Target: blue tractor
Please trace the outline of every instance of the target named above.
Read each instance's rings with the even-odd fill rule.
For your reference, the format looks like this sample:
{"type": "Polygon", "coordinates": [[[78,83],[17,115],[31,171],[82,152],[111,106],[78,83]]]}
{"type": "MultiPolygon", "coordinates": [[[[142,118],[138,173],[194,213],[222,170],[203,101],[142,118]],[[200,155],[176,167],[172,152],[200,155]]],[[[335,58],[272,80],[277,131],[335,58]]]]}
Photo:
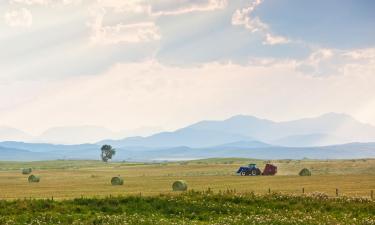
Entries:
{"type": "Polygon", "coordinates": [[[246,167],[240,167],[237,172],[238,175],[245,176],[256,176],[261,175],[261,170],[255,166],[257,165],[255,164],[250,164],[246,167]]]}

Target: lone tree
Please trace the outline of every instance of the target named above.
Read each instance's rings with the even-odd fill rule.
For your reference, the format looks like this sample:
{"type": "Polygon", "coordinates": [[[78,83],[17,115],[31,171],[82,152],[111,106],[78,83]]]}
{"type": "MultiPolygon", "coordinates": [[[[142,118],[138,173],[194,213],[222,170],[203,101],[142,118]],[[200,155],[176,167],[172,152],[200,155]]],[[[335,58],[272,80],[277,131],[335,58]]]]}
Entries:
{"type": "Polygon", "coordinates": [[[103,145],[101,148],[101,157],[103,162],[108,162],[108,160],[113,159],[111,158],[115,155],[116,151],[111,145],[103,145]]]}

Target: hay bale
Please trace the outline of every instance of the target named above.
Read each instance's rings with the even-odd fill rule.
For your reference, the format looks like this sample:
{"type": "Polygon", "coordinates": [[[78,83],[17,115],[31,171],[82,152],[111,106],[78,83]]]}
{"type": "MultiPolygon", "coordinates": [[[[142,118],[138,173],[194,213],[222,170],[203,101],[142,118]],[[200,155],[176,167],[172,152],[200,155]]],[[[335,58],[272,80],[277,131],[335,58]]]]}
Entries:
{"type": "Polygon", "coordinates": [[[120,176],[115,176],[117,177],[112,177],[111,182],[112,185],[123,185],[124,183],[123,177],[122,179],[120,176]]]}
{"type": "Polygon", "coordinates": [[[40,182],[40,177],[34,175],[30,175],[28,178],[29,183],[36,183],[40,182]]]}
{"type": "Polygon", "coordinates": [[[173,191],[186,191],[188,187],[186,181],[180,180],[176,181],[175,181],[172,186],[173,191]]]}
{"type": "Polygon", "coordinates": [[[23,168],[22,170],[22,174],[27,175],[32,173],[32,168],[23,168]]]}
{"type": "Polygon", "coordinates": [[[311,176],[311,171],[309,169],[305,168],[304,168],[299,172],[299,176],[311,176]]]}

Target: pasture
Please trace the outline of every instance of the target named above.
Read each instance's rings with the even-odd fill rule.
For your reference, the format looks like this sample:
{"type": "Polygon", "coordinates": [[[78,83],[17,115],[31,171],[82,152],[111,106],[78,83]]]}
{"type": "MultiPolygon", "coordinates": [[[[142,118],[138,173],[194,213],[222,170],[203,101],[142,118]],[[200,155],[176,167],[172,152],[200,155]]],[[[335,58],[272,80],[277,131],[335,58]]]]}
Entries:
{"type": "Polygon", "coordinates": [[[306,194],[317,192],[323,192],[331,196],[335,196],[337,187],[340,196],[363,197],[370,197],[371,190],[375,190],[375,159],[318,161],[314,160],[280,160],[272,161],[278,168],[278,174],[274,176],[244,177],[234,175],[237,168],[254,161],[262,169],[267,161],[244,159],[208,159],[182,162],[160,163],[138,163],[120,162],[104,163],[97,161],[66,161],[62,160],[38,162],[0,162],[0,199],[6,200],[30,198],[40,198],[70,199],[84,197],[126,196],[131,195],[156,196],[160,194],[173,194],[171,184],[178,179],[187,181],[189,190],[203,191],[209,189],[216,193],[220,191],[234,190],[238,193],[246,193],[253,192],[257,194],[265,194],[269,191],[284,194],[302,194],[303,187],[306,194]],[[21,168],[32,168],[34,174],[41,177],[40,183],[27,183],[27,175],[21,174],[21,168]],[[111,177],[119,175],[124,179],[124,185],[111,186],[111,177]],[[301,177],[296,174],[303,168],[311,169],[313,175],[309,177],[301,177]]]}

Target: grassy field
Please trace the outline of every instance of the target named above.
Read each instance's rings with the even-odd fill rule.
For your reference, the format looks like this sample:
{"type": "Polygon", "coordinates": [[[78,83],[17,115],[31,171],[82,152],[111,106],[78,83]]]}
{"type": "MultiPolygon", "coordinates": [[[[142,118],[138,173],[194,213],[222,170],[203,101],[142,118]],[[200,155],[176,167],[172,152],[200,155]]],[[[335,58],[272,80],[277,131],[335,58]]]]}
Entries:
{"type": "Polygon", "coordinates": [[[328,224],[337,225],[352,224],[375,225],[375,203],[370,200],[347,198],[328,199],[324,196],[288,196],[276,194],[264,195],[229,193],[214,194],[210,192],[190,192],[184,194],[176,195],[144,196],[136,196],[101,198],[80,198],[72,200],[55,201],[51,200],[32,200],[0,201],[0,224],[7,225],[29,224],[42,225],[68,224],[73,225],[116,225],[135,224],[140,225],[195,224],[229,225],[254,224],[301,224],[305,225],[328,224]]]}
{"type": "Polygon", "coordinates": [[[253,192],[259,194],[265,194],[269,191],[286,194],[301,194],[303,187],[306,194],[314,192],[323,192],[331,196],[335,196],[335,189],[339,188],[339,194],[356,197],[370,197],[371,190],[375,190],[375,159],[326,161],[304,160],[289,160],[271,161],[278,166],[278,176],[258,177],[244,177],[236,176],[235,172],[239,166],[255,161],[262,170],[266,161],[243,159],[209,159],[174,163],[125,163],[115,162],[106,164],[98,161],[57,161],[24,163],[18,162],[0,162],[0,199],[46,198],[63,199],[70,199],[80,197],[99,197],[123,195],[132,195],[155,196],[161,194],[172,194],[171,185],[173,181],[180,179],[186,180],[189,185],[189,190],[193,189],[199,191],[206,190],[210,188],[215,192],[224,191],[229,189],[241,193],[253,192]],[[21,168],[29,168],[33,168],[33,174],[41,176],[41,183],[27,183],[27,175],[21,175],[21,168]],[[125,179],[125,184],[121,186],[111,186],[110,177],[120,175],[125,179]],[[312,171],[313,177],[297,177],[298,172],[305,167],[312,171]]]}

